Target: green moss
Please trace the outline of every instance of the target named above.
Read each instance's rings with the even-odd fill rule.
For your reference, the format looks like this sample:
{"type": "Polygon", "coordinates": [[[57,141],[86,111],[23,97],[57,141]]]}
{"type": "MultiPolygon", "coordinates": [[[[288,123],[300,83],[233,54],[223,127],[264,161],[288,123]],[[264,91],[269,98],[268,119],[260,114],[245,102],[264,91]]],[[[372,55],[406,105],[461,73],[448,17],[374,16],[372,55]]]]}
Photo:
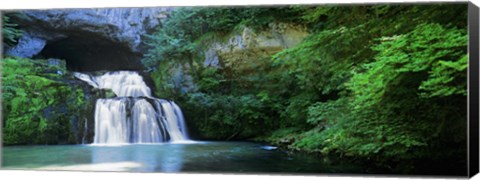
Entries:
{"type": "Polygon", "coordinates": [[[83,91],[77,87],[65,83],[59,80],[66,77],[66,75],[55,74],[58,70],[65,71],[61,67],[49,65],[43,61],[36,61],[28,59],[12,58],[3,59],[2,70],[2,102],[4,122],[3,131],[3,142],[5,145],[16,144],[46,144],[73,143],[71,136],[72,132],[71,127],[71,119],[75,116],[79,116],[82,106],[84,106],[83,91]]]}

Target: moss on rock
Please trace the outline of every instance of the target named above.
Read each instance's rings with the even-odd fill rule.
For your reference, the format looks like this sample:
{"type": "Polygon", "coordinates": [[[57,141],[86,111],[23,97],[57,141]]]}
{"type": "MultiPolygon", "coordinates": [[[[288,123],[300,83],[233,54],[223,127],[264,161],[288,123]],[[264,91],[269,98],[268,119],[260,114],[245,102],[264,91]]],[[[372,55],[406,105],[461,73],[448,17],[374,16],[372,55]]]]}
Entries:
{"type": "Polygon", "coordinates": [[[76,124],[78,119],[83,119],[85,114],[84,109],[86,106],[84,91],[77,85],[71,84],[72,76],[68,74],[63,63],[57,63],[53,64],[48,61],[38,61],[29,59],[7,58],[3,60],[2,78],[3,136],[3,141],[4,145],[24,144],[66,144],[77,143],[75,139],[76,124]]]}

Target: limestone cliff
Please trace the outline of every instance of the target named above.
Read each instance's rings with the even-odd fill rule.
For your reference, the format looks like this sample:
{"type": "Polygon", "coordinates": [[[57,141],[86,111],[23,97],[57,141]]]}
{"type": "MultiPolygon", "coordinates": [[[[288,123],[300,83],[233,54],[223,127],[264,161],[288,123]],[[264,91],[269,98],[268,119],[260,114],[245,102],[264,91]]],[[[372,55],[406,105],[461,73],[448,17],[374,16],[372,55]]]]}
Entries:
{"type": "Polygon", "coordinates": [[[50,10],[31,10],[21,11],[22,16],[13,20],[24,31],[24,35],[19,41],[18,45],[6,49],[6,55],[28,58],[36,57],[47,58],[59,58],[67,60],[67,66],[71,69],[83,71],[88,71],[108,69],[142,69],[139,59],[142,57],[143,50],[142,41],[144,35],[154,30],[160,25],[162,19],[164,19],[171,10],[170,8],[106,8],[104,9],[72,9],[50,10]]]}
{"type": "MultiPolygon", "coordinates": [[[[246,62],[266,58],[271,58],[271,56],[285,49],[293,47],[301,42],[309,34],[305,27],[283,23],[271,23],[267,28],[261,31],[255,31],[249,27],[245,27],[240,30],[225,37],[219,38],[218,37],[206,38],[203,43],[204,48],[200,56],[204,58],[202,66],[206,67],[207,66],[221,68],[228,66],[234,66],[234,63],[246,62]]],[[[190,68],[187,64],[170,70],[172,74],[174,74],[173,78],[174,85],[183,92],[193,91],[196,87],[196,86],[192,79],[192,77],[185,72],[190,68]]]]}
{"type": "Polygon", "coordinates": [[[217,66],[220,60],[224,62],[236,61],[248,58],[266,56],[270,56],[285,49],[293,47],[302,41],[308,34],[308,33],[304,27],[281,23],[277,24],[271,23],[265,31],[256,32],[250,28],[246,27],[238,33],[231,35],[226,42],[213,42],[205,52],[205,58],[204,65],[213,65],[217,66]]]}

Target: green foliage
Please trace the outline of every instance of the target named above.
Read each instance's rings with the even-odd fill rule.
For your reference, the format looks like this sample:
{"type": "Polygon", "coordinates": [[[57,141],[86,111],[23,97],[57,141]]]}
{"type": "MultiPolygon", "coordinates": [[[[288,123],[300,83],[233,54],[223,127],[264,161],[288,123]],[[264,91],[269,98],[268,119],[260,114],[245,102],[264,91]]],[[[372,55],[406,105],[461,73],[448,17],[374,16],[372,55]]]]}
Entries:
{"type": "MultiPolygon", "coordinates": [[[[257,92],[258,88],[270,88],[270,83],[266,83],[274,76],[265,76],[264,71],[252,71],[260,67],[265,68],[262,64],[269,62],[269,58],[261,60],[257,59],[245,59],[246,63],[227,65],[221,69],[210,67],[201,68],[200,78],[195,81],[198,87],[197,92],[193,93],[187,93],[185,101],[182,106],[187,118],[192,126],[198,128],[204,138],[215,139],[249,138],[266,132],[266,127],[276,127],[279,122],[279,116],[277,109],[282,108],[282,104],[278,101],[278,96],[270,91],[257,92]],[[243,72],[248,71],[248,76],[243,72]],[[244,74],[242,77],[236,74],[244,74]],[[255,60],[258,62],[253,62],[250,60],[255,60]]],[[[181,104],[183,99],[178,99],[181,104]]]]}
{"type": "Polygon", "coordinates": [[[223,76],[218,72],[220,70],[219,69],[211,67],[207,67],[202,70],[200,74],[200,77],[202,77],[197,83],[198,87],[200,91],[219,91],[219,88],[222,83],[226,81],[225,80],[223,76]]]}
{"type": "Polygon", "coordinates": [[[265,113],[265,111],[258,111],[265,108],[263,103],[259,99],[252,95],[235,96],[231,95],[209,95],[202,93],[192,93],[188,95],[188,100],[183,107],[184,111],[189,112],[186,116],[195,120],[191,123],[194,127],[198,127],[204,137],[210,139],[229,139],[237,137],[235,136],[246,137],[253,137],[254,135],[261,134],[266,131],[260,127],[271,127],[273,122],[269,122],[269,118],[265,113]],[[192,114],[196,116],[191,116],[192,114]]]}
{"type": "Polygon", "coordinates": [[[271,132],[271,133],[253,138],[253,140],[258,141],[267,142],[280,146],[284,145],[288,145],[296,141],[301,133],[303,129],[295,127],[290,127],[288,128],[281,128],[271,132]]]}
{"type": "Polygon", "coordinates": [[[332,155],[371,162],[390,170],[409,172],[416,165],[426,162],[462,166],[466,150],[465,121],[466,117],[467,17],[466,4],[437,4],[433,5],[373,5],[343,6],[300,6],[276,8],[254,8],[250,10],[231,8],[200,8],[183,9],[176,12],[153,37],[151,52],[147,56],[145,66],[153,68],[152,74],[160,94],[167,94],[181,104],[189,123],[198,129],[201,138],[218,139],[251,138],[276,144],[290,149],[332,155]],[[208,43],[222,41],[239,27],[247,26],[259,31],[269,23],[276,21],[293,23],[308,27],[311,34],[296,46],[277,53],[254,56],[244,53],[228,59],[220,59],[219,67],[205,67],[203,53],[208,43]],[[179,71],[190,78],[195,87],[189,91],[182,91],[174,80],[179,71]]]}
{"type": "MultiPolygon", "coordinates": [[[[435,138],[440,134],[447,132],[445,123],[454,124],[461,124],[466,117],[464,113],[458,115],[455,111],[466,112],[464,102],[461,98],[466,96],[466,52],[467,38],[465,29],[445,28],[438,24],[420,24],[412,32],[402,35],[379,38],[380,43],[372,48],[379,52],[375,57],[375,61],[365,64],[358,69],[347,85],[354,99],[350,102],[352,119],[355,129],[348,130],[354,135],[353,139],[360,137],[365,140],[365,143],[357,143],[345,152],[358,152],[358,155],[368,155],[382,149],[382,157],[397,158],[417,158],[429,156],[436,153],[421,152],[421,149],[437,148],[432,141],[439,141],[435,138]],[[376,151],[368,151],[374,147],[376,151]]],[[[463,141],[465,137],[458,137],[441,140],[453,142],[463,141]]],[[[466,129],[459,128],[454,131],[462,132],[466,129]]]]}
{"type": "Polygon", "coordinates": [[[2,34],[3,42],[8,46],[12,46],[17,43],[18,39],[22,36],[23,31],[18,28],[18,25],[12,22],[11,21],[9,16],[5,15],[3,15],[2,18],[2,34]]]}
{"type": "Polygon", "coordinates": [[[397,80],[402,80],[401,76],[411,73],[423,73],[428,74],[428,79],[419,76],[419,80],[424,79],[419,88],[422,95],[427,97],[442,96],[448,96],[456,94],[466,95],[466,51],[467,38],[465,29],[460,30],[456,29],[446,29],[437,24],[427,24],[418,26],[415,30],[408,34],[399,36],[380,38],[381,44],[372,48],[379,52],[376,57],[376,61],[364,65],[364,69],[359,70],[361,73],[355,75],[352,79],[350,85],[352,90],[357,96],[355,104],[359,106],[366,106],[376,103],[381,100],[389,86],[400,83],[397,80]]]}
{"type": "Polygon", "coordinates": [[[188,63],[192,66],[194,60],[204,46],[200,41],[196,41],[210,32],[214,32],[215,36],[223,36],[234,30],[240,26],[247,26],[256,29],[261,29],[265,27],[270,23],[275,21],[290,22],[297,20],[296,16],[299,12],[294,9],[285,7],[285,8],[254,7],[244,8],[234,7],[204,8],[191,8],[189,7],[176,9],[158,31],[151,35],[146,35],[150,49],[142,60],[142,62],[147,69],[152,71],[158,68],[162,61],[176,61],[184,63],[188,63]]]}
{"type": "Polygon", "coordinates": [[[146,68],[152,71],[152,77],[157,88],[156,96],[175,99],[183,108],[189,124],[199,130],[199,134],[204,138],[219,139],[246,138],[267,132],[261,127],[275,127],[279,120],[278,109],[282,108],[284,102],[278,102],[279,95],[288,90],[284,85],[275,85],[277,73],[267,73],[272,67],[270,56],[248,58],[243,56],[244,61],[229,62],[221,60],[222,67],[203,67],[203,51],[209,41],[220,41],[230,33],[235,31],[240,27],[247,26],[259,31],[273,21],[294,21],[296,10],[289,8],[268,8],[264,7],[252,8],[242,8],[226,7],[224,8],[182,8],[175,10],[159,30],[148,38],[151,49],[142,61],[146,68]],[[190,84],[194,84],[191,90],[181,89],[190,84]],[[264,89],[261,93],[256,89],[264,89]],[[292,16],[279,16],[284,15],[291,14],[292,16]]]}
{"type": "Polygon", "coordinates": [[[411,33],[390,37],[385,37],[378,39],[380,43],[372,48],[378,52],[375,56],[375,61],[357,67],[348,83],[344,84],[349,92],[347,97],[331,101],[314,103],[309,109],[308,122],[318,126],[300,136],[304,137],[293,144],[294,147],[311,151],[319,151],[323,153],[338,153],[343,156],[362,157],[373,159],[378,163],[389,164],[407,159],[419,159],[429,157],[433,159],[448,151],[460,153],[467,148],[460,144],[453,146],[454,142],[465,142],[465,136],[448,137],[448,133],[453,131],[460,132],[465,132],[464,122],[466,118],[465,110],[466,72],[466,49],[467,42],[465,29],[445,28],[437,24],[424,24],[417,26],[411,33]],[[437,152],[431,152],[439,148],[448,150],[437,152]],[[455,112],[464,112],[459,114],[455,112]]]}
{"type": "Polygon", "coordinates": [[[365,28],[362,26],[352,29],[348,29],[344,27],[334,30],[326,30],[307,38],[303,43],[293,48],[288,49],[282,52],[277,54],[273,57],[278,65],[284,67],[289,74],[295,77],[298,86],[300,90],[310,92],[318,92],[324,95],[328,95],[344,89],[344,84],[351,75],[349,69],[355,62],[356,55],[360,52],[358,46],[362,46],[363,39],[357,35],[365,28]]]}
{"type": "Polygon", "coordinates": [[[3,131],[3,143],[7,145],[14,144],[55,144],[70,141],[70,115],[74,115],[84,104],[82,89],[75,89],[64,83],[56,80],[62,75],[47,73],[51,71],[56,72],[57,70],[66,71],[56,66],[51,66],[38,61],[34,61],[27,59],[15,59],[7,58],[2,61],[2,102],[4,122],[3,131]]]}
{"type": "Polygon", "coordinates": [[[422,83],[419,89],[426,91],[425,93],[421,93],[422,96],[430,97],[441,96],[450,96],[456,94],[467,95],[466,83],[465,79],[467,78],[466,71],[468,64],[467,60],[469,56],[465,55],[462,58],[456,61],[444,61],[442,60],[434,64],[433,65],[430,75],[430,78],[422,83]]]}

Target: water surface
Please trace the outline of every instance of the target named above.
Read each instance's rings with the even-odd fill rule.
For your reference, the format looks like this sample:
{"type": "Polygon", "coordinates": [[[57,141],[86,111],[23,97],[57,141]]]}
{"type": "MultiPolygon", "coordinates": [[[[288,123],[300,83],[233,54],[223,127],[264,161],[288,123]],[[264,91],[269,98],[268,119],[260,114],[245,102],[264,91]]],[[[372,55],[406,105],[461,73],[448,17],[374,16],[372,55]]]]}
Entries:
{"type": "Polygon", "coordinates": [[[94,171],[115,171],[138,172],[216,172],[239,173],[339,173],[362,173],[361,168],[350,165],[329,165],[326,160],[316,156],[301,154],[293,154],[260,144],[247,142],[197,142],[193,143],[168,144],[137,144],[113,146],[71,145],[39,146],[9,146],[3,148],[3,164],[2,168],[7,169],[65,170],[94,171]]]}

